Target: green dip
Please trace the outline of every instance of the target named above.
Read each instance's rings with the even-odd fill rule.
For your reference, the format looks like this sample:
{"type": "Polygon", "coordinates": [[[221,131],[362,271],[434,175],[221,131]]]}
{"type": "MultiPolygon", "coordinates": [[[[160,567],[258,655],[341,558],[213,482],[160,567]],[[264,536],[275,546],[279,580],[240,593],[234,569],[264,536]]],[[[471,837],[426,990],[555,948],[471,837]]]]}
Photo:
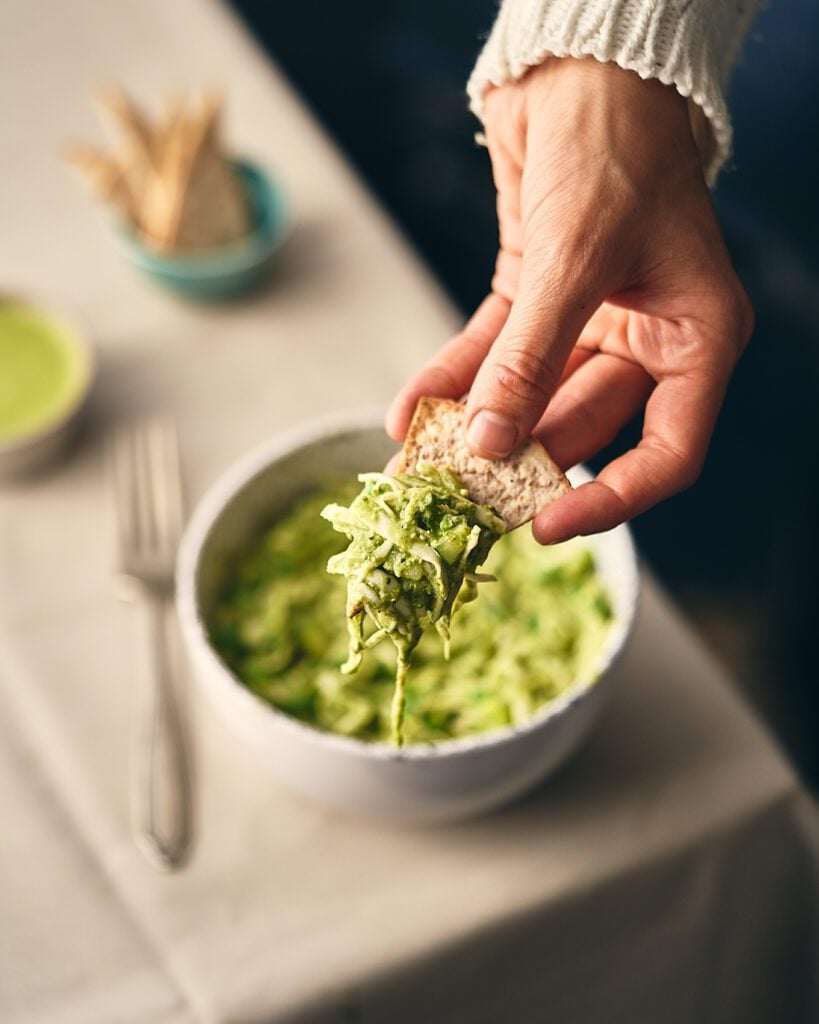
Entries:
{"type": "Polygon", "coordinates": [[[16,301],[0,298],[0,443],[17,440],[55,424],[69,411],[80,395],[87,381],[88,369],[87,358],[76,334],[67,324],[45,312],[16,301]]]}
{"type": "MultiPolygon", "coordinates": [[[[480,599],[459,609],[448,661],[443,658],[439,638],[426,633],[412,654],[412,668],[406,681],[403,737],[406,744],[435,743],[525,723],[536,711],[565,692],[578,679],[590,679],[613,619],[611,603],[596,573],[592,554],[581,540],[549,548],[540,547],[525,529],[500,537],[485,566],[498,580],[483,587],[480,599]]],[[[380,643],[371,650],[353,675],[339,671],[348,654],[348,634],[345,622],[346,585],[343,577],[326,575],[326,560],[339,552],[345,541],[317,517],[329,500],[348,501],[355,495],[353,487],[307,496],[257,540],[237,562],[209,624],[210,638],[223,660],[251,691],[280,710],[320,730],[373,742],[388,742],[392,734],[391,712],[398,656],[392,643],[380,643]]]]}

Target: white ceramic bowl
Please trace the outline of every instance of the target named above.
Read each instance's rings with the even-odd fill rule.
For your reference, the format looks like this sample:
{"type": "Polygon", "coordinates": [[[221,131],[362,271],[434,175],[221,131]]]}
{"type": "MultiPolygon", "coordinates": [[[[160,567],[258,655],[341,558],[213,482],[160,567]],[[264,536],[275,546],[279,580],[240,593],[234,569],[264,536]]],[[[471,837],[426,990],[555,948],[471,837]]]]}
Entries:
{"type": "MultiPolygon", "coordinates": [[[[243,686],[219,658],[209,643],[204,622],[219,595],[227,570],[237,553],[299,495],[319,486],[329,477],[381,468],[396,448],[383,432],[381,415],[368,412],[309,423],[270,439],[224,474],[203,498],[188,527],[180,551],[177,574],[177,602],[182,631],[196,677],[228,729],[257,755],[260,766],[282,781],[316,799],[350,811],[405,821],[432,823],[471,817],[507,802],[539,783],[573,752],[591,730],[610,688],[609,668],[621,650],[632,626],[639,586],[638,570],[631,537],[625,525],[588,540],[615,608],[615,620],[597,664],[597,682],[583,679],[521,726],[429,746],[410,746],[401,750],[324,733],[303,724],[268,705],[243,686]]],[[[570,474],[575,484],[590,478],[580,467],[570,474]]]]}

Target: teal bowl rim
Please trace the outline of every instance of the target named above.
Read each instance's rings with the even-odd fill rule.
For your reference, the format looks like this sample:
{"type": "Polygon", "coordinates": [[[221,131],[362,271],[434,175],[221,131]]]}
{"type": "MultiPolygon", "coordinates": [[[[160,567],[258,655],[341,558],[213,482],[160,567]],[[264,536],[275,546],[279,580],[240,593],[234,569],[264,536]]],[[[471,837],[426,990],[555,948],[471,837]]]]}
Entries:
{"type": "Polygon", "coordinates": [[[221,278],[240,274],[253,269],[268,259],[283,243],[293,227],[293,214],[291,205],[284,191],[275,179],[258,165],[246,160],[237,160],[232,162],[243,180],[254,217],[254,228],[247,237],[215,249],[198,252],[161,253],[151,249],[139,237],[134,227],[120,220],[114,222],[113,229],[119,248],[135,265],[152,274],[188,279],[221,278]]]}

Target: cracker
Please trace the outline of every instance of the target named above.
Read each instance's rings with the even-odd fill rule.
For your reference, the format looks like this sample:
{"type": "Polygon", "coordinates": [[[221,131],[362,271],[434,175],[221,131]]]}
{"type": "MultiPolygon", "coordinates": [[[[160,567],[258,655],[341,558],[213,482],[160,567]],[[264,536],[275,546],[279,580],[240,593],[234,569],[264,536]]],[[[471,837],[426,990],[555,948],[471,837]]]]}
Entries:
{"type": "Polygon", "coordinates": [[[496,460],[488,460],[474,455],[468,448],[464,434],[464,420],[465,406],[452,400],[424,397],[418,403],[404,445],[397,473],[412,473],[419,462],[449,467],[458,474],[473,501],[493,507],[510,529],[531,521],[541,509],[572,489],[571,484],[540,443],[531,438],[509,456],[496,460]]]}

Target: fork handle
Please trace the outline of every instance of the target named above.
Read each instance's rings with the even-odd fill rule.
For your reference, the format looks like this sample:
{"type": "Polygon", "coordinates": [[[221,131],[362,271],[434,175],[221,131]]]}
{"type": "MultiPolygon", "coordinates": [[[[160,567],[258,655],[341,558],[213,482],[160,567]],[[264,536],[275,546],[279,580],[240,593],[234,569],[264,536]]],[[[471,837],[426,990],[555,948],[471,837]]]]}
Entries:
{"type": "Polygon", "coordinates": [[[131,817],[134,839],[149,861],[157,868],[170,871],[183,863],[189,848],[192,832],[189,770],[184,733],[174,687],[172,654],[168,634],[170,601],[168,596],[140,587],[139,594],[147,616],[151,661],[144,683],[138,690],[139,695],[133,718],[133,735],[131,759],[131,817]]]}

